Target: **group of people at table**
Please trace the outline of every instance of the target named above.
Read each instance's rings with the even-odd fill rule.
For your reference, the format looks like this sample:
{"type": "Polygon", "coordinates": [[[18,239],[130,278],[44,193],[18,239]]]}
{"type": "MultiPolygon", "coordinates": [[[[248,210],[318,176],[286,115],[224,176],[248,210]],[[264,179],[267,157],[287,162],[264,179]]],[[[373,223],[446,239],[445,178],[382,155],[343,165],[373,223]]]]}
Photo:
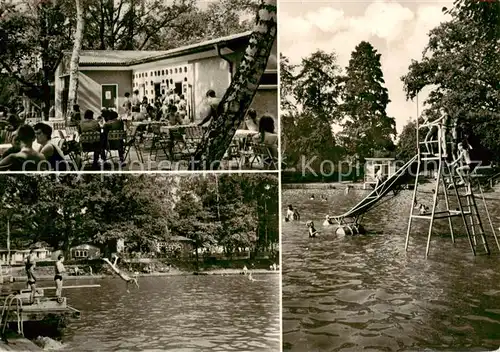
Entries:
{"type": "MultiPolygon", "coordinates": [[[[49,170],[64,171],[69,169],[68,161],[60,145],[52,141],[53,129],[49,124],[39,122],[34,125],[22,124],[13,132],[11,139],[12,146],[4,151],[0,160],[0,170],[21,171],[38,171],[49,170]]],[[[103,109],[100,116],[95,120],[93,111],[86,110],[82,119],[79,106],[75,105],[70,115],[70,126],[75,126],[80,136],[89,132],[98,132],[102,135],[99,142],[95,141],[89,145],[80,140],[80,148],[94,151],[93,167],[98,167],[99,157],[105,162],[107,149],[117,150],[121,165],[125,164],[124,156],[125,140],[108,140],[109,131],[126,131],[135,122],[142,126],[147,126],[146,120],[151,120],[152,110],[147,108],[147,101],[139,104],[137,98],[129,99],[130,95],[126,92],[123,107],[125,113],[120,117],[116,111],[103,109]]],[[[190,123],[183,107],[183,99],[172,94],[166,96],[162,106],[163,113],[159,114],[159,121],[167,125],[180,126],[190,125],[207,126],[213,118],[217,117],[219,101],[212,89],[206,93],[206,109],[202,119],[194,123],[190,123]]],[[[240,127],[246,138],[251,138],[251,142],[263,144],[267,146],[272,157],[277,157],[278,136],[275,132],[274,118],[267,113],[258,118],[256,110],[250,109],[247,113],[245,120],[240,127]]],[[[138,90],[133,94],[138,96],[138,90]]]]}

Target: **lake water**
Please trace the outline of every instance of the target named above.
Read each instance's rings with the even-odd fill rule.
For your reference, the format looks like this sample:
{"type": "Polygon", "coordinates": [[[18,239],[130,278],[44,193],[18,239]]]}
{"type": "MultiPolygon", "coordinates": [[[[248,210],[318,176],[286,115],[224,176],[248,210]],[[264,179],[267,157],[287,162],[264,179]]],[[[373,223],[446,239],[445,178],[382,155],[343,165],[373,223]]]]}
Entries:
{"type": "MultiPolygon", "coordinates": [[[[334,234],[334,228],[321,228],[325,214],[336,215],[342,214],[368,193],[362,190],[351,191],[347,197],[342,190],[285,190],[282,196],[284,213],[288,204],[294,204],[301,214],[301,221],[284,223],[282,228],[283,324],[283,351],[418,351],[425,350],[482,351],[499,349],[500,343],[500,254],[492,238],[488,238],[492,255],[473,257],[467,237],[457,236],[455,245],[451,243],[447,220],[438,220],[431,243],[429,259],[425,260],[425,248],[429,221],[414,222],[408,253],[404,249],[412,191],[403,191],[399,196],[386,201],[373,211],[366,214],[362,222],[368,231],[367,235],[341,238],[334,234]],[[305,223],[312,219],[321,233],[319,238],[309,239],[305,223]],[[322,194],[329,199],[323,203],[320,198],[322,194]],[[310,200],[310,194],[315,194],[316,200],[310,200]]],[[[488,200],[488,208],[492,214],[495,227],[500,225],[500,201],[488,200]]],[[[458,224],[462,220],[458,217],[454,222],[458,224]]],[[[430,203],[430,198],[420,200],[430,203]]],[[[487,224],[485,215],[482,221],[487,224]]]]}
{"type": "MultiPolygon", "coordinates": [[[[81,320],[69,322],[62,340],[64,350],[75,351],[186,351],[278,351],[280,345],[279,297],[279,274],[254,275],[255,283],[242,275],[172,276],[139,278],[140,289],[131,286],[127,294],[126,285],[122,280],[113,278],[96,280],[66,280],[67,285],[100,284],[100,288],[71,289],[63,290],[63,295],[67,297],[70,305],[81,311],[81,320]]],[[[39,286],[49,286],[46,282],[39,286]]]]}

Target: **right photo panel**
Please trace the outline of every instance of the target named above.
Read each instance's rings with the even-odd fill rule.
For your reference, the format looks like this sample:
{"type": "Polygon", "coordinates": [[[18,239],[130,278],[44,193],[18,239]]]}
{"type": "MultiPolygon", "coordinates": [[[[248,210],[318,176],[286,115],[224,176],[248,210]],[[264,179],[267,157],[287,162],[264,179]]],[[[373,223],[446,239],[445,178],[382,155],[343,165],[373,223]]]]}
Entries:
{"type": "Polygon", "coordinates": [[[281,172],[282,328],[282,351],[500,351],[500,241],[500,189],[498,185],[500,152],[500,41],[500,2],[488,0],[426,2],[422,1],[317,1],[301,2],[284,0],[279,2],[280,102],[282,168],[281,172]]]}

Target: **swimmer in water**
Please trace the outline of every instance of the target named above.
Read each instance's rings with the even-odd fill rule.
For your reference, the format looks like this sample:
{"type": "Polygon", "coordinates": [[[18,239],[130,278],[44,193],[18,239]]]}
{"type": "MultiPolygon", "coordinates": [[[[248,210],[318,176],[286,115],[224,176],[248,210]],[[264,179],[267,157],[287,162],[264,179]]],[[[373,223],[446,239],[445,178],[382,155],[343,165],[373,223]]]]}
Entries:
{"type": "Polygon", "coordinates": [[[327,201],[327,197],[323,195],[321,195],[321,200],[323,201],[327,201]]]}
{"type": "Polygon", "coordinates": [[[310,200],[314,200],[315,198],[315,196],[313,195],[311,195],[310,200]]]}
{"type": "Polygon", "coordinates": [[[350,189],[350,185],[347,185],[344,191],[344,194],[347,195],[349,194],[350,189]]]}
{"type": "Polygon", "coordinates": [[[285,218],[285,220],[286,222],[294,220],[294,210],[292,205],[288,205],[287,214],[285,218]]]}
{"type": "Polygon", "coordinates": [[[308,221],[306,224],[309,230],[309,238],[315,238],[318,233],[319,235],[319,232],[315,229],[313,221],[308,221]]]}
{"type": "Polygon", "coordinates": [[[329,215],[326,215],[325,220],[323,223],[323,226],[327,226],[332,225],[332,223],[329,215]]]}
{"type": "Polygon", "coordinates": [[[428,207],[423,204],[420,204],[419,207],[419,211],[420,215],[423,215],[427,213],[429,209],[428,207]]]}

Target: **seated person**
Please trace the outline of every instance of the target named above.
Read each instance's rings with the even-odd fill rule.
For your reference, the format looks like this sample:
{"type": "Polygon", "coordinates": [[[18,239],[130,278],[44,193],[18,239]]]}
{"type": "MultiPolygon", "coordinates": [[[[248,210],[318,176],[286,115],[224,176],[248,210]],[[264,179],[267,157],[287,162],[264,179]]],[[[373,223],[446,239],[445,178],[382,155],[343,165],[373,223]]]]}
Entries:
{"type": "MultiPolygon", "coordinates": [[[[104,124],[103,139],[104,146],[106,147],[108,146],[108,142],[107,138],[110,131],[124,131],[124,126],[123,121],[118,119],[118,114],[114,111],[110,111],[108,121],[104,124]]],[[[119,159],[122,164],[124,163],[124,140],[114,140],[109,142],[109,148],[112,150],[118,150],[119,155],[119,159]]],[[[104,156],[103,160],[105,160],[105,152],[104,156]]]]}
{"type": "Polygon", "coordinates": [[[220,101],[216,96],[215,91],[211,90],[210,90],[206,93],[208,112],[207,114],[198,125],[201,126],[207,124],[212,121],[212,119],[216,118],[218,115],[218,108],[220,101]]]}
{"type": "Polygon", "coordinates": [[[245,121],[246,129],[252,131],[258,132],[259,130],[257,119],[257,112],[253,109],[249,109],[245,118],[245,121]]]}
{"type": "Polygon", "coordinates": [[[80,108],[78,104],[74,104],[76,105],[73,105],[73,110],[70,114],[70,121],[69,126],[78,126],[81,120],[81,115],[80,108]]]}
{"type": "Polygon", "coordinates": [[[173,126],[176,125],[182,125],[184,121],[183,120],[181,116],[178,112],[177,107],[174,105],[170,105],[169,110],[170,108],[168,120],[169,118],[169,124],[173,126]]]}
{"type": "Polygon", "coordinates": [[[31,147],[35,139],[35,131],[30,125],[21,125],[17,132],[17,137],[20,142],[21,149],[19,152],[8,155],[0,161],[0,169],[14,171],[42,171],[46,169],[47,163],[44,155],[36,151],[31,147]]]}
{"type": "MultiPolygon", "coordinates": [[[[101,127],[98,121],[93,118],[94,114],[92,110],[86,110],[84,115],[84,119],[77,128],[80,134],[87,132],[97,132],[101,133],[101,127]]],[[[82,143],[82,148],[87,151],[88,150],[94,150],[93,163],[93,168],[97,167],[98,162],[99,158],[99,154],[103,154],[104,152],[102,145],[102,138],[101,141],[94,143],[82,143]]],[[[103,109],[102,115],[108,117],[108,111],[103,109]]]]}
{"type": "Polygon", "coordinates": [[[13,135],[11,140],[12,146],[4,152],[1,158],[4,158],[11,154],[17,153],[21,151],[21,143],[18,137],[17,138],[17,133],[16,131],[13,135]]]}
{"type": "Polygon", "coordinates": [[[264,114],[261,118],[259,122],[259,132],[253,136],[253,142],[258,143],[264,144],[269,147],[270,152],[272,157],[278,157],[278,151],[277,149],[278,145],[278,136],[275,132],[274,122],[274,118],[269,114],[264,114]]]}
{"type": "Polygon", "coordinates": [[[9,113],[7,119],[8,123],[7,130],[12,131],[16,131],[21,124],[21,121],[15,114],[9,113]]]}
{"type": "Polygon", "coordinates": [[[64,157],[64,154],[60,148],[56,144],[52,143],[51,139],[52,133],[52,127],[44,123],[37,123],[34,127],[36,139],[40,146],[39,152],[43,154],[48,162],[50,166],[51,170],[58,171],[66,171],[68,167],[67,163],[64,157]]]}

